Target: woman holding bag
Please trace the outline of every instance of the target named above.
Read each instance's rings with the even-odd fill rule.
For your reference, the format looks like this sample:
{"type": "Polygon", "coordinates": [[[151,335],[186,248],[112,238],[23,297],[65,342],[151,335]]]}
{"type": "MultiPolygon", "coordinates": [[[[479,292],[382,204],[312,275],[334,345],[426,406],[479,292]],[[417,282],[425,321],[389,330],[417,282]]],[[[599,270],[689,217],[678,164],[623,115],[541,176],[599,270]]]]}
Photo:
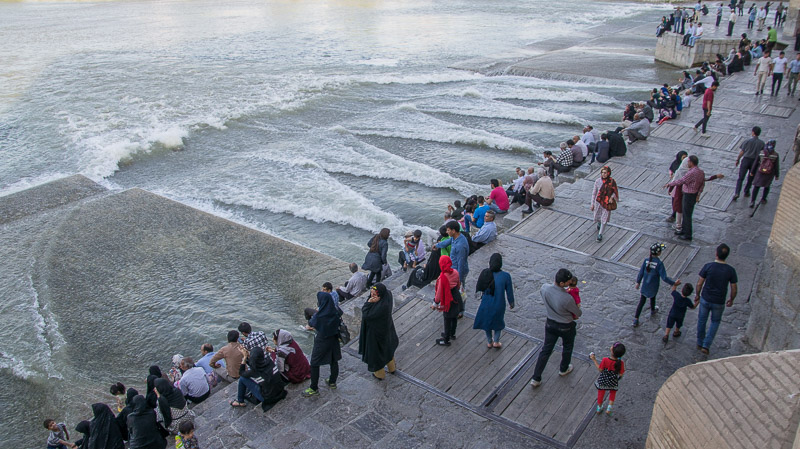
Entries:
{"type": "Polygon", "coordinates": [[[388,250],[388,239],[391,231],[387,228],[382,228],[379,234],[372,237],[368,244],[369,251],[361,268],[370,272],[366,286],[370,287],[375,283],[381,282],[384,266],[388,264],[387,254],[388,250]]]}
{"type": "Polygon", "coordinates": [[[597,224],[598,235],[597,240],[598,242],[602,241],[602,236],[606,226],[610,218],[611,211],[616,210],[619,197],[619,193],[617,185],[615,181],[611,176],[611,170],[609,166],[604,166],[601,170],[601,177],[596,180],[593,188],[591,209],[594,213],[594,220],[597,224]]]}

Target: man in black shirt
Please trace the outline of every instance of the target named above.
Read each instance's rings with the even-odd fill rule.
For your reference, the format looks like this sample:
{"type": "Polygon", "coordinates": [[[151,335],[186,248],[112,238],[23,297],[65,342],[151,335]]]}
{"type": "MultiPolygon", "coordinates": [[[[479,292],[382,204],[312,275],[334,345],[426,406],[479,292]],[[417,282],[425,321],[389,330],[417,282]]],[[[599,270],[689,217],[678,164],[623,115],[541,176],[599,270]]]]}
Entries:
{"type": "Polygon", "coordinates": [[[696,287],[695,306],[700,305],[697,328],[697,347],[703,354],[709,354],[709,348],[719,327],[725,307],[732,307],[738,290],[737,286],[738,278],[735,269],[725,262],[731,249],[724,243],[716,247],[716,261],[707,264],[701,269],[696,287]],[[730,298],[726,301],[728,283],[731,287],[730,298]],[[711,323],[706,333],[706,325],[710,314],[711,323]]]}

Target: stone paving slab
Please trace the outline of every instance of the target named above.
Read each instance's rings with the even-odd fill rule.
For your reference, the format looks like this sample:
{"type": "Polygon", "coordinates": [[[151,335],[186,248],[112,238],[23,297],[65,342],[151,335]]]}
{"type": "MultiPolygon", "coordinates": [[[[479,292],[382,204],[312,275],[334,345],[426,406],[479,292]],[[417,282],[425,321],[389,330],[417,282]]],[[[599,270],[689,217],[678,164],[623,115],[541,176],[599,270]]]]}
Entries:
{"type": "Polygon", "coordinates": [[[5,223],[35,214],[104,193],[108,190],[100,185],[81,175],[75,175],[57,180],[19,192],[0,197],[0,224],[5,223]]]}

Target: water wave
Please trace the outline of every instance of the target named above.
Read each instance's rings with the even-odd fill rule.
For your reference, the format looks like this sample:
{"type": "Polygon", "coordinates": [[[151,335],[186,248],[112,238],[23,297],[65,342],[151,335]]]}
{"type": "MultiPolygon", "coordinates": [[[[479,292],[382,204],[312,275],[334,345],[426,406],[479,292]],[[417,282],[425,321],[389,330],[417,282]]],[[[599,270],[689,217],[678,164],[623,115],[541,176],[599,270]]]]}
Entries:
{"type": "Polygon", "coordinates": [[[372,135],[386,137],[412,139],[499,149],[511,151],[523,151],[534,152],[542,149],[527,142],[478,129],[470,128],[434,118],[426,114],[417,111],[407,105],[401,108],[350,124],[345,126],[347,131],[357,135],[372,135]]]}
{"type": "Polygon", "coordinates": [[[578,102],[604,104],[617,104],[616,98],[586,90],[568,89],[553,89],[537,88],[514,86],[497,83],[493,84],[485,83],[462,90],[453,90],[452,94],[468,98],[505,99],[557,102],[578,102]]]}
{"type": "Polygon", "coordinates": [[[504,102],[472,97],[465,98],[455,97],[451,98],[439,98],[417,103],[417,108],[426,112],[442,112],[451,114],[477,117],[506,119],[539,122],[547,123],[580,125],[585,121],[575,115],[549,111],[538,108],[519,106],[504,102]]]}

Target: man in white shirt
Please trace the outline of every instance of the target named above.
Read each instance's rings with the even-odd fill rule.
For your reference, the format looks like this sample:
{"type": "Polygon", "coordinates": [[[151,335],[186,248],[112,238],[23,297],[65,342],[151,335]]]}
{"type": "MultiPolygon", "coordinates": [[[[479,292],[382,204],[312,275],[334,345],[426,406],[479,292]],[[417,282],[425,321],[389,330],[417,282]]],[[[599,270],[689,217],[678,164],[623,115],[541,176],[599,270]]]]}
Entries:
{"type": "Polygon", "coordinates": [[[690,37],[688,44],[689,47],[694,47],[696,41],[700,39],[702,36],[703,32],[703,28],[702,23],[698,23],[697,27],[695,28],[693,36],[690,37]]]}
{"type": "Polygon", "coordinates": [[[356,263],[351,263],[349,267],[352,274],[351,278],[342,286],[336,289],[341,302],[351,299],[359,295],[366,290],[367,277],[364,273],[360,272],[356,263]]]}
{"type": "Polygon", "coordinates": [[[693,83],[693,87],[698,86],[695,92],[700,93],[704,93],[706,89],[710,88],[715,79],[711,76],[710,72],[706,72],[705,76],[699,80],[693,83]]]}
{"type": "Polygon", "coordinates": [[[689,39],[693,36],[695,28],[694,22],[690,22],[682,40],[682,45],[685,45],[684,46],[688,45],[689,39]]]}
{"type": "Polygon", "coordinates": [[[758,24],[757,31],[762,31],[766,18],[767,14],[765,9],[763,8],[764,7],[760,8],[757,14],[757,22],[758,24]]]}
{"type": "Polygon", "coordinates": [[[779,93],[782,82],[783,77],[788,61],[785,56],[785,52],[781,51],[778,57],[773,59],[772,64],[772,83],[771,96],[775,96],[779,93]],[[777,84],[777,90],[776,87],[776,82],[777,84]]]}
{"type": "Polygon", "coordinates": [[[572,141],[575,143],[573,144],[579,148],[584,159],[588,156],[588,152],[589,153],[587,144],[580,138],[576,135],[575,137],[574,135],[572,141]]]}
{"type": "Polygon", "coordinates": [[[759,58],[755,65],[755,69],[754,74],[757,78],[756,95],[763,94],[763,90],[765,86],[767,78],[771,72],[772,60],[770,56],[770,52],[765,52],[763,56],[759,58]]]}
{"type": "Polygon", "coordinates": [[[788,65],[789,67],[789,77],[787,83],[787,90],[789,95],[794,97],[794,95],[800,74],[800,53],[798,53],[795,60],[790,61],[788,65]]]}
{"type": "Polygon", "coordinates": [[[584,133],[580,140],[588,147],[589,144],[596,142],[596,138],[594,134],[593,129],[590,125],[588,125],[583,129],[584,133]]]}
{"type": "Polygon", "coordinates": [[[729,19],[727,36],[729,37],[732,36],[732,32],[737,19],[737,15],[735,9],[731,7],[731,13],[729,19]]]}

